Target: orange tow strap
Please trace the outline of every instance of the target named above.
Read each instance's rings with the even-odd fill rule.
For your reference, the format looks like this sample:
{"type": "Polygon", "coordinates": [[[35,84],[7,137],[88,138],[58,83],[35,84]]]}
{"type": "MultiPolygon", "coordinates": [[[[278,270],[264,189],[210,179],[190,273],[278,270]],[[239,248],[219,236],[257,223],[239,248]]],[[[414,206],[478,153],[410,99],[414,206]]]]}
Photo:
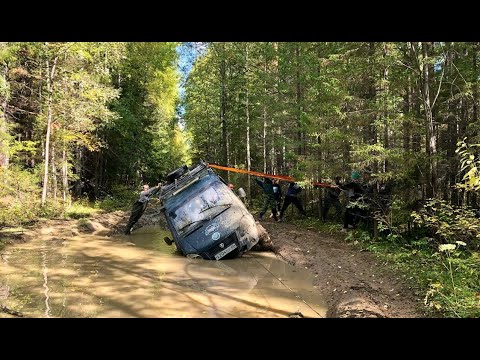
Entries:
{"type": "Polygon", "coordinates": [[[316,186],[323,187],[334,188],[338,188],[338,186],[325,183],[317,182],[312,183],[312,184],[315,188],[316,186]]]}
{"type": "Polygon", "coordinates": [[[254,171],[250,171],[242,169],[233,168],[231,167],[227,167],[209,163],[208,166],[212,168],[234,172],[248,174],[255,176],[262,177],[270,178],[287,181],[290,182],[295,182],[295,179],[289,176],[279,175],[273,175],[254,171]]]}
{"type": "MultiPolygon", "coordinates": [[[[208,163],[209,167],[221,170],[224,170],[232,172],[242,173],[260,177],[271,178],[285,181],[290,182],[297,182],[293,177],[281,175],[274,175],[253,171],[243,170],[245,169],[239,169],[231,167],[222,166],[214,164],[208,163]]],[[[317,182],[311,184],[315,187],[322,187],[337,188],[337,186],[325,183],[317,182]]]]}

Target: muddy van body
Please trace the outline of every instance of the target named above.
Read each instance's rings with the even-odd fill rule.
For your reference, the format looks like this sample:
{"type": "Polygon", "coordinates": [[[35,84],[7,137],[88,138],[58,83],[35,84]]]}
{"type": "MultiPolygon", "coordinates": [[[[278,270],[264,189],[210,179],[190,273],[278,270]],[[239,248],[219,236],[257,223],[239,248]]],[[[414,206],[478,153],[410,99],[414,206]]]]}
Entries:
{"type": "MultiPolygon", "coordinates": [[[[189,169],[185,166],[170,173],[167,177],[169,184],[163,186],[159,197],[162,203],[162,209],[177,249],[186,256],[200,256],[205,259],[214,260],[226,259],[240,256],[257,244],[259,240],[258,232],[254,218],[246,208],[244,204],[227,185],[220,176],[203,161],[189,169]]],[[[171,240],[166,237],[165,242],[172,244],[171,240]]]]}

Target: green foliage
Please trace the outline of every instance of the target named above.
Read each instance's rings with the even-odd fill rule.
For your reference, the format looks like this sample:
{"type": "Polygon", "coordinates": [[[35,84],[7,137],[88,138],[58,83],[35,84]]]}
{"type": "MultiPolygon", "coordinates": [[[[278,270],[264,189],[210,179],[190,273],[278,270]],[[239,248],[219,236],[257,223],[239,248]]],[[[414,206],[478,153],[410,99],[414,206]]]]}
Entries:
{"type": "Polygon", "coordinates": [[[357,245],[359,241],[365,244],[373,243],[372,242],[373,240],[371,235],[370,232],[363,229],[354,229],[356,230],[349,231],[345,237],[346,242],[347,241],[352,242],[357,245]]]}
{"type": "MultiPolygon", "coordinates": [[[[14,43],[10,43],[0,42],[0,69],[11,64],[15,62],[16,58],[16,51],[18,50],[18,46],[14,43]]],[[[10,91],[11,87],[5,76],[4,71],[0,71],[0,97],[4,97],[8,100],[10,97],[10,91]]]]}
{"type": "Polygon", "coordinates": [[[411,220],[411,215],[410,204],[404,201],[400,195],[394,194],[388,204],[383,203],[379,201],[380,204],[373,210],[373,216],[377,221],[378,229],[380,233],[388,233],[391,239],[395,238],[400,239],[402,235],[407,233],[408,231],[407,223],[411,220]]]}
{"type": "Polygon", "coordinates": [[[319,219],[312,217],[308,218],[294,218],[292,222],[302,228],[313,229],[332,235],[339,235],[339,225],[334,223],[327,223],[319,219]]]}
{"type": "Polygon", "coordinates": [[[397,239],[393,240],[388,236],[374,241],[369,232],[362,230],[351,230],[344,239],[375,254],[387,265],[401,274],[419,299],[423,299],[428,314],[437,317],[441,316],[452,317],[480,317],[480,302],[478,296],[478,290],[480,286],[480,259],[477,252],[466,251],[462,242],[433,246],[432,238],[421,238],[417,240],[397,239]]]}
{"type": "Polygon", "coordinates": [[[83,201],[74,202],[65,212],[65,217],[68,218],[75,219],[88,218],[95,214],[98,210],[92,207],[87,201],[83,200],[83,201]]]}
{"type": "Polygon", "coordinates": [[[462,179],[463,183],[457,185],[458,188],[463,188],[469,191],[476,191],[480,190],[480,160],[478,157],[478,147],[480,147],[480,144],[471,144],[466,143],[466,138],[462,139],[464,140],[458,142],[456,152],[460,155],[461,159],[461,171],[465,173],[462,179]]]}
{"type": "Polygon", "coordinates": [[[101,133],[109,150],[105,154],[107,158],[106,175],[116,184],[126,177],[133,183],[137,184],[143,181],[155,183],[174,168],[190,161],[187,139],[182,131],[178,127],[175,111],[179,98],[178,89],[179,75],[176,69],[177,57],[175,50],[176,43],[128,43],[126,47],[125,58],[121,63],[115,74],[119,79],[120,97],[112,103],[112,110],[119,116],[104,127],[101,133]]]}
{"type": "Polygon", "coordinates": [[[413,222],[429,230],[430,234],[437,243],[444,244],[452,244],[458,241],[465,242],[470,249],[478,249],[480,245],[480,220],[472,209],[465,206],[454,206],[447,203],[443,200],[433,199],[429,199],[420,211],[412,213],[413,222]]]}
{"type": "Polygon", "coordinates": [[[62,200],[56,199],[49,199],[42,208],[41,206],[38,213],[38,217],[45,218],[59,218],[63,217],[65,210],[65,205],[62,200]]]}
{"type": "Polygon", "coordinates": [[[435,280],[430,283],[424,299],[426,305],[444,313],[448,316],[461,317],[478,317],[480,314],[480,302],[478,298],[478,290],[480,286],[480,263],[478,255],[463,251],[462,249],[466,244],[458,240],[455,244],[445,244],[439,245],[438,252],[433,253],[432,258],[436,259],[435,268],[440,276],[437,275],[435,280]]]}
{"type": "Polygon", "coordinates": [[[0,226],[12,226],[19,225],[30,222],[36,219],[40,215],[39,192],[36,175],[34,172],[24,171],[17,166],[13,165],[8,168],[0,167],[0,226]]]}
{"type": "Polygon", "coordinates": [[[133,203],[138,199],[139,193],[138,191],[134,191],[131,189],[123,185],[115,185],[112,189],[112,194],[101,200],[97,200],[94,205],[95,209],[99,209],[104,210],[109,212],[119,210],[130,210],[133,203]]]}

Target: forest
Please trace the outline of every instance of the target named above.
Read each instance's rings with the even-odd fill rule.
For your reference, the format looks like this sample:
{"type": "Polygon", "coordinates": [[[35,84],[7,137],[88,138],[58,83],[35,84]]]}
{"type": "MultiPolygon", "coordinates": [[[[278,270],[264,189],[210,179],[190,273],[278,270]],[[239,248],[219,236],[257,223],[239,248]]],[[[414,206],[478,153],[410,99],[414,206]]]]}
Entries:
{"type": "MultiPolygon", "coordinates": [[[[77,202],[100,205],[126,196],[130,201],[142,183],[158,183],[173,169],[184,164],[190,165],[201,159],[220,165],[295,177],[305,190],[302,194],[310,220],[323,229],[339,228],[339,224],[323,224],[319,219],[325,189],[312,187],[313,182],[332,182],[336,175],[347,181],[352,171],[371,171],[375,197],[379,198],[381,185],[390,188],[388,205],[373,208],[374,228],[351,232],[345,237],[352,241],[364,240],[366,249],[379,252],[398,268],[408,264],[431,266],[431,274],[415,274],[428,306],[449,316],[480,316],[480,286],[478,249],[480,244],[479,197],[480,183],[478,149],[480,145],[479,102],[480,42],[222,42],[202,43],[26,42],[0,44],[0,226],[27,224],[38,218],[63,216],[77,202]],[[187,55],[191,69],[182,70],[181,62],[187,55]]],[[[225,172],[221,174],[227,181],[243,187],[256,206],[260,204],[261,192],[252,177],[225,172]]]]}

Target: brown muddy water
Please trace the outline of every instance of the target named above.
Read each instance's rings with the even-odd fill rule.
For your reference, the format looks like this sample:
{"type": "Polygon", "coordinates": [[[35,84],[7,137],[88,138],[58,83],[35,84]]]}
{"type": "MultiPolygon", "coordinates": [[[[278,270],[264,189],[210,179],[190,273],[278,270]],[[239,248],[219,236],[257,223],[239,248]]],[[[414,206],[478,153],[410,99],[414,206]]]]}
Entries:
{"type": "MultiPolygon", "coordinates": [[[[175,246],[167,246],[162,239],[171,234],[158,227],[146,227],[136,231],[129,237],[121,235],[111,237],[87,234],[68,237],[55,237],[47,230],[38,233],[34,240],[2,250],[0,262],[0,304],[20,312],[29,317],[170,317],[180,318],[185,317],[274,317],[285,318],[299,312],[305,317],[325,317],[327,310],[325,302],[314,287],[312,275],[301,269],[295,268],[281,260],[271,253],[258,253],[250,252],[238,259],[214,261],[187,258],[176,253],[175,246]]],[[[0,318],[9,316],[0,312],[0,318]]]]}

